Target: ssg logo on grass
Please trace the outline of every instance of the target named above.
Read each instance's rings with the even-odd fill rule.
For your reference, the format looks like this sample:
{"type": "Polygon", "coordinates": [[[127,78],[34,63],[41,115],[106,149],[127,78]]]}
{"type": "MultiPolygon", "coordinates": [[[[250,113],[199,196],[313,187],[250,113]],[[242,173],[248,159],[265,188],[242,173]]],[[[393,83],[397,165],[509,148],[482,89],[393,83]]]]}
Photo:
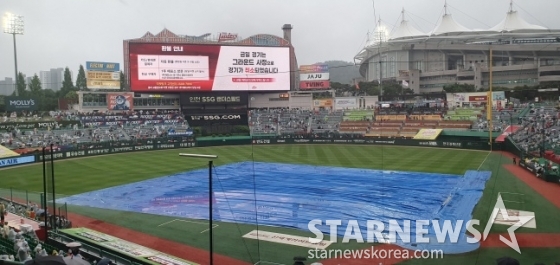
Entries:
{"type": "MultiPolygon", "coordinates": [[[[403,244],[426,244],[435,243],[434,240],[439,244],[448,243],[465,243],[460,241],[462,231],[467,231],[473,236],[467,236],[465,240],[469,244],[475,244],[480,242],[486,240],[498,214],[502,214],[502,219],[513,223],[508,230],[510,240],[501,235],[498,237],[502,242],[519,253],[521,253],[514,231],[523,226],[533,219],[535,216],[520,216],[510,217],[500,194],[498,198],[493,211],[482,234],[474,226],[480,225],[480,220],[473,219],[465,221],[461,220],[405,220],[400,222],[396,220],[389,220],[387,230],[383,221],[375,220],[370,220],[366,221],[366,239],[364,240],[360,225],[357,220],[348,220],[342,241],[342,243],[347,243],[353,240],[359,243],[373,243],[377,242],[386,243],[397,243],[397,236],[403,244]],[[433,231],[433,234],[428,232],[433,231]],[[432,235],[435,234],[435,239],[432,235]]],[[[331,242],[337,242],[337,233],[338,229],[342,224],[342,220],[313,220],[308,223],[308,230],[315,234],[315,238],[309,238],[309,243],[318,243],[322,241],[324,237],[323,232],[318,229],[317,226],[325,225],[329,226],[329,236],[331,242]]]]}

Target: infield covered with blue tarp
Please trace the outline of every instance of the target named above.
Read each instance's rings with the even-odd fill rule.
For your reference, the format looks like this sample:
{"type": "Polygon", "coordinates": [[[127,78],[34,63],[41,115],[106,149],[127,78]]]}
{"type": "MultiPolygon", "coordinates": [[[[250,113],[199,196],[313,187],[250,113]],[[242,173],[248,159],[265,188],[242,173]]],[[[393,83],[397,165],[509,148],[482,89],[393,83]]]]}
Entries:
{"type": "MultiPolygon", "coordinates": [[[[308,224],[311,220],[323,220],[323,225],[315,226],[327,235],[331,228],[325,225],[325,220],[342,220],[342,224],[338,229],[338,235],[343,237],[349,220],[357,220],[364,240],[368,240],[366,220],[377,220],[383,222],[388,229],[389,220],[396,220],[401,225],[408,220],[412,220],[411,243],[404,242],[398,235],[395,243],[409,249],[442,249],[446,253],[462,253],[478,249],[479,243],[468,244],[465,237],[466,221],[470,219],[474,207],[482,195],[486,182],[490,177],[491,172],[469,171],[463,176],[427,173],[392,171],[256,162],[243,162],[216,167],[213,176],[215,220],[219,221],[288,227],[309,231],[308,224]],[[448,236],[444,244],[436,244],[433,226],[427,226],[428,234],[424,236],[432,239],[430,244],[415,244],[415,220],[455,220],[464,220],[464,224],[460,227],[458,243],[451,243],[448,236]]],[[[208,219],[208,168],[114,187],[72,196],[57,200],[68,204],[170,216],[181,218],[208,219]]]]}

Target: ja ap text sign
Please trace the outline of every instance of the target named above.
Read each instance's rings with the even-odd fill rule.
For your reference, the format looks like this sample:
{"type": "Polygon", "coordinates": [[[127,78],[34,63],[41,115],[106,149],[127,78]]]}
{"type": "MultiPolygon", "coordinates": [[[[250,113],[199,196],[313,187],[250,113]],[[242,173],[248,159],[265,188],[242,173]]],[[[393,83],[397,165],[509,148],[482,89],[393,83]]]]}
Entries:
{"type": "Polygon", "coordinates": [[[330,74],[328,73],[307,73],[305,74],[300,74],[300,81],[326,81],[330,80],[330,74]]]}

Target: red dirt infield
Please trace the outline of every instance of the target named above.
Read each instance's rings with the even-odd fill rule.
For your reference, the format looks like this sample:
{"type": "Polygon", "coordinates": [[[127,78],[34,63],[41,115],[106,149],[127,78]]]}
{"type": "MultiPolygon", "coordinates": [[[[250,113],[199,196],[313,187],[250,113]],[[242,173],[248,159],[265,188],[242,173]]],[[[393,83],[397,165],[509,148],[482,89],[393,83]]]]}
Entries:
{"type": "MultiPolygon", "coordinates": [[[[68,213],[68,219],[72,221],[74,227],[85,227],[91,229],[117,237],[155,250],[178,257],[179,258],[198,263],[202,265],[209,264],[209,252],[205,250],[196,248],[186,245],[149,235],[129,229],[73,213],[68,213]]],[[[217,264],[240,265],[251,265],[249,263],[218,254],[214,254],[214,263],[217,264]]]]}

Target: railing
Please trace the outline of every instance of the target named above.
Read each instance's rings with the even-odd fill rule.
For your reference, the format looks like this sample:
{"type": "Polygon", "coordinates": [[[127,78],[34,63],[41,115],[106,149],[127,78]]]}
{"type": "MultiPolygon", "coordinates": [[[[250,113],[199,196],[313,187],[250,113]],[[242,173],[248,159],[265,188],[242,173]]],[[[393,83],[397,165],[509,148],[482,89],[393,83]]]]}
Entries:
{"type": "MultiPolygon", "coordinates": [[[[0,201],[4,203],[6,207],[6,210],[13,214],[39,222],[45,219],[40,217],[45,210],[45,205],[47,208],[48,220],[47,225],[50,227],[65,228],[71,226],[71,222],[68,218],[68,209],[67,202],[57,207],[56,214],[52,206],[52,202],[48,202],[45,204],[43,193],[37,193],[26,191],[16,190],[12,188],[7,189],[0,189],[0,201]],[[34,211],[36,211],[35,206],[41,210],[38,215],[32,216],[30,212],[32,207],[34,211]],[[54,218],[59,217],[58,223],[54,218]],[[13,208],[9,207],[12,203],[13,208]]],[[[64,197],[64,195],[57,194],[56,197],[59,198],[64,197]]]]}

